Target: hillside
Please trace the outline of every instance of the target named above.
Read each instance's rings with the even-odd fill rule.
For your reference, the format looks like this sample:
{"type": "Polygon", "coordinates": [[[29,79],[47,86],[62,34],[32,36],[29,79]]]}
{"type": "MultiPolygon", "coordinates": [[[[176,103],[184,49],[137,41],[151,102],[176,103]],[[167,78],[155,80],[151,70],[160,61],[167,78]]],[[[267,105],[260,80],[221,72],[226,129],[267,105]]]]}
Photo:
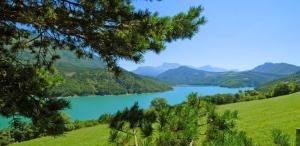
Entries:
{"type": "MultiPolygon", "coordinates": [[[[105,66],[105,65],[101,59],[95,55],[93,59],[79,59],[72,53],[68,51],[59,51],[58,54],[62,57],[54,64],[61,69],[63,69],[67,70],[66,66],[67,67],[76,67],[77,69],[82,68],[104,68],[105,66]]],[[[74,68],[72,68],[72,70],[77,70],[74,68]]]]}
{"type": "MultiPolygon", "coordinates": [[[[237,110],[239,113],[239,119],[237,123],[238,129],[246,131],[248,136],[250,136],[256,142],[257,142],[263,146],[267,145],[271,145],[271,141],[270,137],[272,128],[278,128],[286,132],[291,135],[293,142],[295,137],[295,128],[300,127],[300,92],[290,95],[267,99],[263,100],[259,100],[247,102],[243,102],[219,106],[218,109],[219,111],[232,110],[237,110]]],[[[49,136],[28,141],[20,143],[13,144],[10,146],[39,146],[43,145],[64,146],[81,146],[100,145],[98,146],[106,145],[110,145],[107,143],[109,132],[109,128],[105,125],[94,126],[96,127],[85,128],[69,132],[62,136],[56,137],[49,137],[49,136]]]]}
{"type": "Polygon", "coordinates": [[[225,105],[219,107],[220,111],[229,110],[237,110],[239,113],[239,119],[237,124],[239,129],[247,132],[247,134],[262,145],[264,146],[271,145],[271,130],[275,128],[281,129],[289,134],[294,142],[295,138],[295,129],[300,127],[300,92],[294,94],[262,100],[251,101],[225,105]]]}
{"type": "Polygon", "coordinates": [[[241,87],[256,87],[263,83],[267,82],[274,79],[278,78],[280,76],[276,75],[263,73],[261,73],[250,71],[246,71],[244,72],[228,72],[216,75],[217,76],[211,76],[207,78],[202,81],[202,84],[215,85],[226,87],[232,87],[230,88],[241,87]]]}
{"type": "Polygon", "coordinates": [[[186,66],[183,66],[175,69],[171,69],[157,76],[157,78],[171,83],[180,84],[197,84],[201,83],[202,80],[209,76],[213,76],[217,74],[216,73],[210,72],[208,72],[191,68],[186,66]]]}
{"type": "Polygon", "coordinates": [[[19,143],[12,144],[9,146],[107,146],[109,145],[108,141],[109,133],[109,129],[107,125],[99,125],[93,127],[85,128],[69,132],[62,136],[55,137],[51,137],[49,136],[31,140],[19,143]]]}
{"type": "Polygon", "coordinates": [[[120,94],[141,93],[158,92],[163,91],[170,90],[171,86],[165,83],[146,77],[142,77],[126,71],[123,71],[119,77],[116,77],[113,73],[103,69],[86,69],[88,70],[83,70],[79,72],[68,73],[64,72],[64,79],[65,79],[64,83],[60,84],[53,89],[51,93],[52,96],[70,96],[93,95],[116,95],[120,94]]]}
{"type": "Polygon", "coordinates": [[[286,75],[300,71],[300,67],[298,66],[293,65],[285,63],[265,63],[265,64],[258,66],[251,70],[253,71],[263,73],[273,74],[282,75],[286,75]]]}
{"type": "MultiPolygon", "coordinates": [[[[64,78],[64,82],[55,87],[51,90],[50,95],[62,97],[67,96],[95,95],[115,95],[120,94],[141,93],[156,92],[170,90],[171,86],[165,83],[156,80],[152,78],[136,75],[125,70],[124,69],[122,73],[118,78],[111,72],[105,69],[105,65],[100,58],[96,56],[92,59],[78,59],[72,52],[66,51],[57,51],[58,55],[62,58],[55,62],[55,66],[64,78]]],[[[26,60],[30,60],[30,54],[25,53],[20,56],[26,60]]]]}
{"type": "Polygon", "coordinates": [[[278,75],[256,72],[251,71],[237,72],[210,72],[199,70],[184,66],[185,67],[180,67],[175,69],[169,70],[157,76],[158,79],[177,84],[187,84],[208,85],[214,85],[226,87],[255,87],[263,83],[276,79],[280,77],[280,75],[278,75]]]}
{"type": "Polygon", "coordinates": [[[257,90],[262,91],[268,91],[268,89],[272,88],[272,86],[277,84],[281,82],[294,82],[298,84],[300,87],[300,72],[296,72],[298,73],[291,74],[285,77],[274,80],[263,84],[258,87],[257,90]]]}

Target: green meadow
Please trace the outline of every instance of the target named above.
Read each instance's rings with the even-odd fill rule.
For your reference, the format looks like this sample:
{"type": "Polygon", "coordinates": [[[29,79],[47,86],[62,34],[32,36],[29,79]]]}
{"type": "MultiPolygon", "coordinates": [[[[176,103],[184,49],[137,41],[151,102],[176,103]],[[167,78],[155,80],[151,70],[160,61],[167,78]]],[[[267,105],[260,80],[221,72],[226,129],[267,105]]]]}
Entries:
{"type": "Polygon", "coordinates": [[[107,125],[97,125],[99,126],[84,128],[68,132],[62,136],[54,137],[49,136],[36,139],[19,143],[12,144],[11,146],[104,146],[109,145],[108,143],[109,129],[107,125]]]}
{"type": "MultiPolygon", "coordinates": [[[[237,127],[241,130],[246,131],[248,136],[250,136],[254,141],[263,146],[270,146],[272,141],[271,136],[271,131],[275,128],[280,129],[287,133],[291,136],[291,141],[295,141],[295,129],[300,126],[300,91],[299,93],[268,99],[260,100],[223,105],[218,107],[220,111],[229,110],[235,110],[239,111],[239,119],[237,123],[237,127]]],[[[36,139],[20,143],[15,143],[10,146],[104,146],[109,145],[108,141],[109,129],[107,125],[100,125],[93,127],[85,128],[73,131],[67,133],[62,136],[54,137],[49,137],[49,136],[36,139]]]]}
{"type": "Polygon", "coordinates": [[[271,131],[275,128],[280,129],[289,134],[293,143],[295,139],[295,129],[300,127],[300,92],[298,92],[293,94],[269,99],[259,100],[225,105],[219,106],[220,110],[239,110],[239,119],[237,124],[239,129],[247,132],[248,136],[250,136],[256,142],[264,146],[271,145],[272,140],[271,139],[271,131]]]}

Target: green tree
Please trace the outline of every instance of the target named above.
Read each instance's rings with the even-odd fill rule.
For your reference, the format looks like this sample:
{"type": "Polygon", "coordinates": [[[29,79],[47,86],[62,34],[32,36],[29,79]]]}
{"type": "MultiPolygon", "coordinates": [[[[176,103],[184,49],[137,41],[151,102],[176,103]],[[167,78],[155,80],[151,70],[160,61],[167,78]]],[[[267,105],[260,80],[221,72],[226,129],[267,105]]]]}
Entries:
{"type": "Polygon", "coordinates": [[[50,134],[60,134],[64,128],[63,118],[58,111],[68,107],[68,103],[62,99],[50,98],[48,92],[52,87],[52,82],[46,78],[50,76],[44,76],[39,73],[39,69],[43,68],[51,73],[53,62],[61,57],[56,52],[57,49],[65,50],[74,52],[79,58],[83,57],[92,58],[96,53],[105,62],[108,68],[118,73],[121,71],[116,62],[120,59],[130,60],[135,62],[139,62],[143,60],[143,54],[149,51],[160,52],[165,48],[165,43],[180,39],[190,38],[198,31],[198,27],[205,23],[205,19],[201,15],[202,7],[193,7],[186,13],[180,13],[172,17],[160,17],[157,12],[153,13],[147,10],[143,10],[135,9],[131,0],[96,0],[92,1],[88,0],[53,0],[49,1],[39,0],[4,0],[0,2],[1,17],[0,15],[0,29],[1,33],[0,44],[0,114],[9,117],[18,114],[30,118],[35,125],[41,127],[40,132],[46,132],[50,134]],[[18,56],[23,52],[31,53],[35,59],[25,60],[18,56]]]}
{"type": "MultiPolygon", "coordinates": [[[[110,128],[112,129],[110,135],[110,142],[123,145],[128,145],[131,137],[134,137],[134,140],[135,146],[139,145],[138,135],[137,131],[139,127],[143,127],[142,125],[144,120],[142,120],[148,117],[143,114],[143,110],[139,108],[138,103],[135,103],[130,109],[126,108],[121,112],[117,112],[114,117],[110,120],[110,128]]],[[[149,119],[145,120],[149,122],[149,119]]]]}
{"type": "Polygon", "coordinates": [[[291,82],[285,83],[286,82],[283,82],[279,83],[273,86],[273,87],[270,91],[271,96],[273,97],[285,95],[293,93],[300,91],[299,85],[298,85],[295,83],[291,82]]]}

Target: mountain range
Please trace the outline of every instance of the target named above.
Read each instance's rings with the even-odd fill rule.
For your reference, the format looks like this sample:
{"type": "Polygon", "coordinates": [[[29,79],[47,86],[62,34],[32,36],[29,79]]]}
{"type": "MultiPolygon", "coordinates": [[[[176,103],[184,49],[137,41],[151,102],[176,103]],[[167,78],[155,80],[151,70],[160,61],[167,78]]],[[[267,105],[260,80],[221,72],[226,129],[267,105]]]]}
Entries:
{"type": "Polygon", "coordinates": [[[204,65],[206,66],[199,67],[196,69],[200,70],[212,72],[221,72],[234,71],[238,71],[236,70],[231,70],[223,68],[211,66],[212,65],[204,65]]]}
{"type": "Polygon", "coordinates": [[[133,71],[133,73],[141,75],[154,77],[155,76],[159,75],[159,74],[164,72],[170,69],[172,69],[180,67],[182,65],[175,63],[164,63],[161,65],[156,67],[150,66],[146,66],[140,67],[133,71]]]}
{"type": "MultiPolygon", "coordinates": [[[[175,69],[183,66],[185,66],[177,63],[163,63],[162,65],[154,67],[155,66],[145,66],[139,67],[135,70],[132,71],[133,73],[141,75],[154,77],[168,70],[173,69],[175,69]]],[[[225,69],[223,68],[215,67],[210,65],[206,65],[206,66],[199,67],[187,66],[194,69],[206,71],[211,72],[221,72],[234,71],[232,70],[225,69]]]]}
{"type": "Polygon", "coordinates": [[[293,65],[285,63],[265,63],[247,71],[243,71],[239,72],[235,71],[230,71],[223,69],[218,69],[208,70],[215,67],[207,67],[198,68],[187,66],[181,66],[167,70],[155,76],[157,78],[164,81],[175,84],[186,84],[209,85],[214,85],[228,87],[257,87],[262,84],[281,78],[294,73],[300,71],[300,67],[293,65]]]}
{"type": "MultiPolygon", "coordinates": [[[[171,89],[171,84],[180,85],[180,84],[203,85],[211,85],[227,87],[256,87],[262,90],[268,88],[275,83],[282,82],[295,81],[300,84],[300,67],[294,65],[283,63],[266,63],[258,66],[250,70],[246,71],[237,72],[211,66],[195,67],[187,66],[183,66],[177,63],[165,63],[160,66],[154,67],[149,66],[145,67],[141,67],[134,71],[134,73],[124,70],[121,76],[116,77],[113,73],[105,69],[105,63],[103,63],[99,57],[94,56],[94,59],[79,59],[72,53],[68,51],[59,51],[58,53],[62,58],[54,64],[65,80],[65,81],[54,88],[51,92],[51,96],[64,96],[87,95],[103,95],[136,93],[155,92],[165,91],[171,89]]],[[[25,58],[31,58],[29,56],[25,54],[25,58]]]]}

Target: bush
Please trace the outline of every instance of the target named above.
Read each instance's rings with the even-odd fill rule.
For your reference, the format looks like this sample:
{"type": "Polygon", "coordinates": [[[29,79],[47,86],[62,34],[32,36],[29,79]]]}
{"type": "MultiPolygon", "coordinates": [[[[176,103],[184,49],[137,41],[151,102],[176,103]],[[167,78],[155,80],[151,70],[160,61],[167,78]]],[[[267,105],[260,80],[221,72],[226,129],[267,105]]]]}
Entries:
{"type": "Polygon", "coordinates": [[[1,130],[0,133],[0,146],[6,146],[14,141],[14,140],[11,136],[11,131],[8,129],[4,129],[6,130],[1,130]]]}
{"type": "Polygon", "coordinates": [[[74,123],[74,128],[77,129],[88,127],[90,127],[95,126],[100,124],[97,120],[93,120],[81,121],[76,120],[74,123]]]}
{"type": "Polygon", "coordinates": [[[254,90],[248,90],[244,91],[240,91],[239,93],[235,94],[219,94],[208,96],[201,97],[203,98],[207,101],[218,105],[232,103],[244,101],[249,101],[254,100],[263,99],[267,98],[267,95],[262,92],[261,92],[254,90]]]}
{"type": "Polygon", "coordinates": [[[295,83],[291,82],[287,83],[282,82],[276,85],[269,91],[271,95],[271,97],[273,97],[285,95],[293,93],[300,91],[300,87],[295,83]]]}
{"type": "Polygon", "coordinates": [[[11,135],[14,139],[14,140],[19,142],[32,139],[36,138],[42,134],[39,132],[38,131],[32,124],[25,123],[20,127],[11,129],[11,134],[13,135],[11,135]]]}
{"type": "Polygon", "coordinates": [[[228,132],[224,133],[217,138],[205,143],[204,142],[204,146],[253,146],[255,145],[252,139],[248,137],[247,136],[245,132],[241,131],[241,132],[234,131],[232,132],[228,132]]]}
{"type": "Polygon", "coordinates": [[[106,114],[102,114],[98,119],[98,122],[102,124],[105,123],[109,123],[113,116],[109,114],[105,113],[106,114]]]}

